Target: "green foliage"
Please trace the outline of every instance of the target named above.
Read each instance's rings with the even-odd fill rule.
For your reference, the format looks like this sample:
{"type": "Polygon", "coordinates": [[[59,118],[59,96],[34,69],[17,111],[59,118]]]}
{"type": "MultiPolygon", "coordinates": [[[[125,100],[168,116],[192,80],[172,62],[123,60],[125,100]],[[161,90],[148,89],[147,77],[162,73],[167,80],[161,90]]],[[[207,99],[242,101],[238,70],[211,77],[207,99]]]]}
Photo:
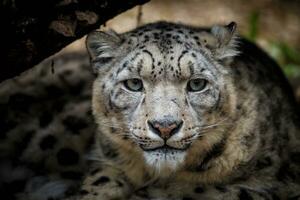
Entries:
{"type": "Polygon", "coordinates": [[[300,76],[300,66],[298,65],[290,64],[286,64],[283,68],[285,74],[290,78],[299,78],[300,76]]]}
{"type": "Polygon", "coordinates": [[[300,77],[300,52],[293,48],[287,44],[282,42],[270,42],[268,48],[266,49],[269,53],[282,67],[287,76],[291,78],[296,78],[300,77]]]}
{"type": "Polygon", "coordinates": [[[249,40],[254,42],[257,38],[258,32],[258,27],[260,15],[261,14],[257,11],[253,11],[250,15],[249,22],[249,31],[247,37],[249,40]]]}

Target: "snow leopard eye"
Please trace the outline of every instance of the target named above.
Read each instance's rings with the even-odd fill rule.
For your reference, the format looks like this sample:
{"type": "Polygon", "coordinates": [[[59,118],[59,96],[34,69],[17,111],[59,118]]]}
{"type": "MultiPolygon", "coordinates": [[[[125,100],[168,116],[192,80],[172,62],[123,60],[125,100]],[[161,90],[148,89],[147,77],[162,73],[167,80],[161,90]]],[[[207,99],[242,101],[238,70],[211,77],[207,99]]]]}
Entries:
{"type": "Polygon", "coordinates": [[[188,82],[187,87],[187,91],[191,92],[195,92],[204,91],[202,90],[206,89],[208,81],[207,80],[198,78],[199,79],[193,79],[188,82]]]}
{"type": "Polygon", "coordinates": [[[142,91],[143,89],[143,85],[142,80],[138,79],[129,79],[124,81],[124,85],[126,88],[127,89],[131,91],[138,92],[142,91]]]}

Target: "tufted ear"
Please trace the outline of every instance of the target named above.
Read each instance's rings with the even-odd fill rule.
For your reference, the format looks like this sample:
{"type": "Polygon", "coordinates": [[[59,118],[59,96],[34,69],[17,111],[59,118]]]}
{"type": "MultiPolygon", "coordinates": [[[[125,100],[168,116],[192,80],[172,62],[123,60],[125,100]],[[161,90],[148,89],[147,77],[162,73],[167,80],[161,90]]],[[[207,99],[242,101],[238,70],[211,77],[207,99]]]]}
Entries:
{"type": "Polygon", "coordinates": [[[231,22],[231,23],[225,26],[216,25],[211,28],[210,32],[200,32],[200,41],[199,41],[201,45],[202,46],[210,50],[214,57],[218,60],[227,60],[225,61],[232,60],[227,58],[230,58],[237,55],[239,52],[237,49],[237,37],[235,33],[236,28],[236,24],[235,22],[231,22]]]}
{"type": "Polygon", "coordinates": [[[222,59],[235,56],[239,53],[237,49],[237,38],[235,32],[236,32],[236,28],[237,26],[235,22],[232,22],[225,26],[221,26],[217,25],[213,26],[211,30],[211,34],[216,38],[216,45],[213,50],[216,57],[221,60],[222,59]]]}
{"type": "Polygon", "coordinates": [[[87,36],[86,41],[86,46],[91,59],[93,63],[97,63],[98,67],[99,66],[106,64],[112,60],[116,55],[116,51],[119,47],[121,44],[121,39],[119,35],[116,32],[112,31],[106,32],[98,31],[94,31],[87,36]]]}

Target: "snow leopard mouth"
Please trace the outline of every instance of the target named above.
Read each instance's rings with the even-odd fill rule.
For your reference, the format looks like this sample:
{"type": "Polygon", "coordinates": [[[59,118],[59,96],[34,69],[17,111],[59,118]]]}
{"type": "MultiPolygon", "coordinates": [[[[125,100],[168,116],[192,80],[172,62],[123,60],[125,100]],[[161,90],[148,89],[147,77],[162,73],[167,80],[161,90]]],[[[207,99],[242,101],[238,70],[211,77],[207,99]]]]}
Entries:
{"type": "Polygon", "coordinates": [[[167,154],[170,153],[178,152],[182,152],[186,151],[189,147],[191,145],[187,145],[183,148],[178,148],[172,147],[166,144],[163,144],[165,145],[158,147],[148,149],[150,148],[147,148],[147,149],[142,146],[140,146],[144,151],[149,152],[158,152],[167,154]]]}
{"type": "Polygon", "coordinates": [[[175,148],[165,145],[162,146],[157,148],[148,149],[144,152],[144,156],[145,160],[148,165],[153,167],[159,171],[164,171],[163,169],[168,170],[165,172],[168,172],[175,170],[179,167],[182,162],[183,164],[187,151],[186,153],[186,148],[182,149],[183,148],[175,148]]]}

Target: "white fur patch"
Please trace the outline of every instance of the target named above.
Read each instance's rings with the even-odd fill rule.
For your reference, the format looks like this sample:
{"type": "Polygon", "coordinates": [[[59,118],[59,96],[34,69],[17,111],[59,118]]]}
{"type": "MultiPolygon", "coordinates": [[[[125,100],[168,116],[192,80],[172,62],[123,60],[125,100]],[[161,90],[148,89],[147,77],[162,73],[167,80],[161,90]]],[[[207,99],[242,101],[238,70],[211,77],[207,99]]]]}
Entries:
{"type": "Polygon", "coordinates": [[[154,169],[155,169],[156,173],[163,175],[168,175],[163,173],[168,172],[172,172],[179,168],[180,166],[184,161],[186,154],[186,152],[177,150],[157,149],[159,150],[149,151],[145,151],[144,153],[144,157],[147,165],[154,169]]]}

